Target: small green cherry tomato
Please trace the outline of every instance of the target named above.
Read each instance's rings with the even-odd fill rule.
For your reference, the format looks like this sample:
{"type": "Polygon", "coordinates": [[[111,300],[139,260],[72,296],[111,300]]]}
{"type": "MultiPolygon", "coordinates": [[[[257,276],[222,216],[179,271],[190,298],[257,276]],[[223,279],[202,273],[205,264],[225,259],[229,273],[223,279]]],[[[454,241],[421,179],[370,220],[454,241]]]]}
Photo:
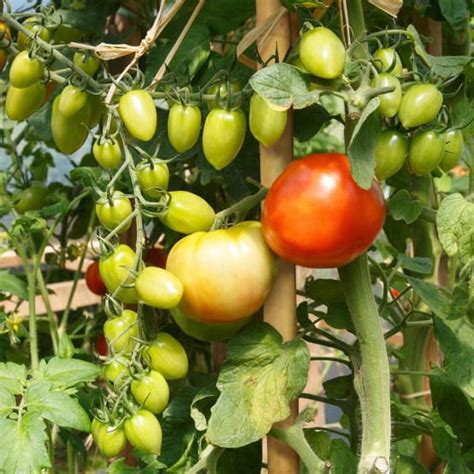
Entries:
{"type": "Polygon", "coordinates": [[[378,71],[383,72],[388,72],[396,76],[401,76],[403,69],[401,61],[399,56],[395,49],[391,48],[381,48],[374,53],[373,57],[374,63],[378,71]]]}
{"type": "Polygon", "coordinates": [[[138,379],[131,382],[131,392],[137,402],[144,408],[155,414],[161,413],[168,405],[170,393],[168,383],[161,373],[153,370],[141,375],[138,379]]]}
{"type": "Polygon", "coordinates": [[[135,286],[139,299],[145,304],[149,306],[161,309],[168,309],[177,306],[181,300],[183,292],[183,287],[180,281],[170,272],[164,269],[156,267],[146,267],[139,274],[135,282],[135,286]]]}
{"type": "Polygon", "coordinates": [[[130,377],[130,372],[129,368],[130,364],[130,360],[124,357],[117,357],[110,360],[103,368],[103,376],[105,380],[109,383],[117,386],[118,387],[124,384],[127,378],[130,377]]]}
{"type": "Polygon", "coordinates": [[[169,202],[167,211],[164,215],[159,217],[160,221],[167,227],[177,232],[185,234],[190,234],[195,232],[208,230],[213,224],[215,217],[215,213],[211,206],[201,197],[187,191],[173,191],[169,193],[171,198],[169,202]]]}
{"type": "MultiPolygon", "coordinates": [[[[226,81],[219,84],[215,84],[208,89],[207,94],[212,95],[217,95],[216,100],[212,100],[208,102],[208,106],[209,110],[220,108],[217,102],[224,104],[228,95],[229,83],[230,82],[226,81]]],[[[241,89],[241,85],[240,81],[236,80],[232,80],[230,83],[230,87],[231,93],[238,93],[241,89]]]]}
{"type": "Polygon", "coordinates": [[[372,87],[380,87],[395,86],[395,91],[379,95],[380,105],[379,110],[382,115],[388,118],[392,118],[398,113],[402,98],[402,92],[400,82],[394,75],[387,73],[380,73],[377,79],[372,80],[372,87]]]}
{"type": "Polygon", "coordinates": [[[300,40],[299,49],[299,55],[302,65],[307,71],[315,76],[325,79],[333,79],[341,75],[344,69],[345,61],[345,50],[342,41],[330,30],[324,27],[316,27],[304,33],[300,40]]]}
{"type": "Polygon", "coordinates": [[[80,149],[88,137],[88,127],[91,111],[88,103],[74,115],[70,117],[66,117],[61,114],[59,110],[59,106],[60,96],[57,96],[53,102],[51,121],[51,128],[53,139],[58,150],[65,154],[71,154],[80,149]]]}
{"type": "Polygon", "coordinates": [[[149,453],[159,455],[161,450],[162,440],[162,432],[160,424],[154,414],[147,410],[141,409],[124,422],[124,428],[126,436],[131,445],[138,450],[145,453],[149,453]]]}
{"type": "Polygon", "coordinates": [[[411,136],[408,160],[408,167],[412,173],[419,176],[429,173],[438,167],[442,159],[446,136],[445,134],[438,134],[437,132],[430,130],[432,131],[420,131],[411,136]]]}
{"type": "MultiPolygon", "coordinates": [[[[31,32],[35,34],[35,36],[46,42],[50,42],[51,38],[51,33],[49,29],[42,25],[39,18],[35,17],[29,17],[23,22],[23,26],[31,32]]],[[[25,49],[30,49],[34,41],[27,37],[23,32],[19,31],[17,39],[17,48],[21,51],[25,49]]]]}
{"type": "Polygon", "coordinates": [[[120,163],[122,159],[122,154],[119,142],[114,138],[106,138],[100,137],[94,141],[92,152],[94,157],[98,164],[103,168],[109,170],[116,168],[120,163]]]}
{"type": "Polygon", "coordinates": [[[40,109],[44,102],[46,91],[45,85],[41,83],[36,83],[26,88],[16,88],[12,86],[9,87],[7,92],[5,108],[7,116],[10,120],[21,121],[25,120],[38,110],[40,109]]]}
{"type": "Polygon", "coordinates": [[[137,165],[136,170],[138,182],[141,189],[145,194],[147,196],[151,198],[158,198],[162,196],[162,191],[167,190],[169,182],[169,170],[168,165],[157,160],[152,160],[151,162],[147,161],[143,161],[137,165]]]}
{"type": "MultiPolygon", "coordinates": [[[[123,193],[119,191],[114,191],[110,197],[104,197],[99,200],[96,205],[95,208],[97,216],[101,225],[110,230],[114,229],[129,217],[133,211],[132,205],[129,199],[123,195],[123,193]]],[[[126,232],[130,227],[132,221],[130,219],[127,224],[120,229],[119,233],[126,232]]]]}
{"type": "Polygon", "coordinates": [[[22,51],[16,56],[11,65],[9,76],[10,83],[13,87],[20,88],[25,88],[30,86],[39,81],[43,76],[44,70],[44,66],[38,59],[29,57],[29,53],[26,51],[22,51]]]}
{"type": "Polygon", "coordinates": [[[121,354],[128,355],[132,353],[137,343],[137,342],[134,338],[138,337],[139,330],[138,326],[137,313],[131,310],[124,310],[120,316],[107,320],[104,325],[104,335],[109,345],[113,350],[115,354],[121,354]]]}
{"type": "Polygon", "coordinates": [[[58,109],[60,114],[65,117],[69,118],[73,116],[79,112],[85,105],[87,100],[87,93],[83,91],[77,87],[72,85],[69,85],[64,88],[59,97],[60,97],[58,109]]]}
{"type": "Polygon", "coordinates": [[[127,442],[125,432],[122,427],[109,425],[102,423],[95,419],[94,418],[93,425],[96,421],[93,431],[93,438],[98,447],[100,452],[104,457],[109,458],[117,456],[125,449],[127,442]]]}
{"type": "Polygon", "coordinates": [[[213,109],[208,115],[205,122],[203,133],[203,148],[204,154],[208,162],[217,170],[221,170],[234,160],[241,148],[244,142],[246,129],[246,119],[244,114],[240,109],[231,111],[223,109],[213,109]]]}
{"type": "Polygon", "coordinates": [[[413,128],[431,122],[437,117],[443,102],[443,96],[439,90],[432,84],[415,84],[408,89],[403,95],[398,114],[400,121],[404,128],[413,128]]]}
{"type": "Polygon", "coordinates": [[[282,135],[286,127],[287,121],[287,110],[277,110],[268,104],[266,100],[258,94],[254,93],[250,100],[249,123],[249,127],[252,134],[260,143],[266,147],[272,146],[282,135]]]}
{"type": "Polygon", "coordinates": [[[158,333],[145,352],[145,359],[151,369],[159,372],[168,380],[175,380],[184,378],[187,374],[189,365],[186,353],[182,345],[172,336],[165,332],[158,333]]]}
{"type": "Polygon", "coordinates": [[[199,138],[201,125],[201,112],[198,107],[189,105],[174,104],[170,109],[167,126],[168,128],[168,137],[171,144],[176,151],[180,153],[183,153],[191,149],[197,142],[199,138]]]}
{"type": "Polygon", "coordinates": [[[408,138],[401,133],[395,130],[388,129],[383,131],[374,149],[374,153],[376,165],[375,170],[375,175],[379,181],[385,180],[399,171],[405,162],[408,153],[409,143],[408,138]]]}
{"type": "MultiPolygon", "coordinates": [[[[99,265],[99,269],[101,277],[109,293],[114,293],[122,284],[127,285],[133,283],[134,279],[129,269],[134,267],[136,254],[129,246],[122,244],[117,247],[111,255],[101,258],[99,265]]],[[[124,303],[129,304],[134,304],[138,302],[138,297],[135,288],[120,288],[116,296],[124,303]]]]}
{"type": "Polygon", "coordinates": [[[44,206],[48,192],[46,187],[41,183],[34,183],[29,187],[24,189],[20,192],[18,196],[18,200],[14,207],[19,214],[23,214],[28,211],[35,211],[40,209],[44,206]]]}
{"type": "Polygon", "coordinates": [[[231,322],[220,322],[206,323],[192,319],[185,314],[180,308],[177,307],[170,310],[171,315],[176,323],[184,333],[198,340],[209,342],[216,341],[223,341],[229,339],[234,335],[245,325],[251,320],[249,319],[231,322]]]}
{"type": "Polygon", "coordinates": [[[122,120],[131,136],[139,140],[148,141],[154,136],[157,128],[157,114],[155,105],[152,96],[146,90],[133,90],[128,92],[120,98],[119,105],[119,113],[122,120]]]}
{"type": "Polygon", "coordinates": [[[441,169],[446,172],[453,168],[457,164],[461,157],[464,145],[464,139],[461,130],[451,130],[446,133],[446,138],[445,145],[442,157],[440,164],[441,169]]]}
{"type": "Polygon", "coordinates": [[[79,52],[74,53],[73,60],[74,64],[88,74],[88,75],[93,76],[97,71],[100,65],[100,60],[91,54],[86,53],[78,51],[79,52]]]}

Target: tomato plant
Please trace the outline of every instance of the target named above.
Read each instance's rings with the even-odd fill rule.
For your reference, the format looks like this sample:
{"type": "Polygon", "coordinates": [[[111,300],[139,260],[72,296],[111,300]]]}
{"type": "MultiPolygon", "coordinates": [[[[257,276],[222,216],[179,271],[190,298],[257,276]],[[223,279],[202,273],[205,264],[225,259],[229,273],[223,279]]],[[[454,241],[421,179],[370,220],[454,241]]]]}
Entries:
{"type": "Polygon", "coordinates": [[[128,310],[124,310],[124,312],[119,316],[107,320],[104,325],[104,335],[109,345],[113,350],[114,353],[119,354],[128,355],[132,352],[136,345],[136,341],[135,339],[138,335],[138,326],[137,315],[134,311],[128,310]]]}
{"type": "Polygon", "coordinates": [[[398,113],[402,98],[402,93],[399,80],[393,75],[388,73],[380,73],[377,78],[372,83],[374,87],[385,87],[390,86],[395,87],[395,91],[383,94],[379,97],[380,103],[379,109],[381,114],[389,119],[393,117],[398,113]]]}
{"type": "Polygon", "coordinates": [[[137,449],[146,453],[159,454],[161,450],[162,438],[162,433],[160,424],[156,417],[150,411],[143,409],[139,410],[124,422],[124,429],[126,437],[130,444],[137,449]]]}
{"type": "Polygon", "coordinates": [[[33,211],[41,209],[45,204],[48,192],[46,187],[41,183],[35,182],[31,186],[24,189],[19,193],[17,201],[15,205],[15,209],[18,213],[22,214],[28,211],[33,211]]]}
{"type": "Polygon", "coordinates": [[[96,421],[96,426],[94,430],[94,439],[102,455],[108,458],[114,457],[120,454],[125,449],[127,441],[123,428],[100,423],[96,421]]]}
{"type": "Polygon", "coordinates": [[[168,309],[177,306],[181,300],[183,291],[182,283],[173,274],[162,268],[156,267],[147,267],[140,272],[135,282],[135,287],[139,298],[143,303],[156,308],[168,309]]]}
{"type": "Polygon", "coordinates": [[[162,190],[167,190],[169,181],[169,170],[167,164],[156,160],[142,161],[137,167],[137,178],[141,189],[146,195],[152,198],[159,198],[162,194],[162,190]]]}
{"type": "Polygon", "coordinates": [[[338,267],[348,264],[370,246],[381,229],[384,222],[385,212],[384,198],[380,189],[375,180],[369,190],[362,190],[351,177],[349,162],[347,156],[336,154],[315,154],[303,158],[292,163],[276,181],[272,187],[265,201],[262,218],[262,228],[266,242],[277,254],[290,261],[308,267],[338,267]],[[332,218],[325,226],[324,233],[320,229],[318,223],[324,221],[329,214],[332,218]]]}
{"type": "Polygon", "coordinates": [[[119,142],[113,138],[109,138],[103,139],[100,137],[94,141],[92,152],[95,159],[99,165],[108,170],[116,168],[120,163],[122,159],[122,154],[119,142]]]}
{"type": "Polygon", "coordinates": [[[193,147],[197,142],[199,138],[201,125],[201,112],[199,108],[195,106],[178,104],[174,104],[171,108],[169,114],[167,127],[169,140],[174,149],[180,153],[184,153],[193,147]]]}
{"type": "Polygon", "coordinates": [[[119,113],[122,120],[131,136],[139,140],[148,141],[154,136],[157,126],[157,115],[154,102],[150,94],[143,90],[134,90],[128,92],[122,96],[119,102],[119,113]]]}
{"type": "Polygon", "coordinates": [[[440,165],[439,165],[443,171],[448,171],[454,167],[458,162],[462,155],[464,143],[464,139],[461,131],[457,130],[449,130],[446,134],[445,144],[441,160],[440,165]]]}
{"type": "Polygon", "coordinates": [[[14,87],[19,88],[25,88],[31,86],[37,82],[43,77],[44,67],[42,63],[37,58],[30,58],[28,51],[22,51],[16,56],[11,65],[9,75],[10,84],[14,87]]]}
{"type": "Polygon", "coordinates": [[[144,408],[155,414],[159,414],[167,407],[169,400],[169,387],[167,382],[161,373],[154,370],[148,371],[150,372],[138,375],[138,379],[132,381],[131,386],[131,391],[136,401],[144,408]]]}
{"type": "Polygon", "coordinates": [[[114,229],[125,222],[120,229],[120,233],[127,231],[131,224],[130,219],[127,223],[127,220],[133,212],[132,205],[129,199],[123,195],[120,191],[114,191],[112,195],[100,198],[95,207],[96,213],[99,220],[102,225],[110,230],[114,229]]]}
{"type": "Polygon", "coordinates": [[[100,60],[99,60],[90,54],[85,53],[80,51],[74,53],[73,61],[75,65],[81,69],[89,75],[92,76],[96,73],[100,66],[100,60]]]}
{"type": "Polygon", "coordinates": [[[400,58],[398,54],[394,48],[381,48],[374,52],[373,59],[374,63],[377,69],[382,72],[389,72],[398,77],[401,76],[403,67],[400,58]]]}
{"type": "Polygon", "coordinates": [[[58,105],[58,112],[64,117],[69,118],[75,115],[85,106],[87,99],[87,94],[83,91],[81,91],[78,87],[71,85],[67,85],[61,93],[58,105]]]}
{"type": "Polygon", "coordinates": [[[408,154],[409,145],[409,141],[407,137],[398,131],[391,129],[386,129],[381,135],[376,145],[374,152],[376,164],[375,169],[375,175],[379,181],[383,181],[396,173],[401,169],[405,162],[408,154]]]}
{"type": "Polygon", "coordinates": [[[398,114],[400,121],[404,128],[411,128],[426,124],[430,122],[436,118],[440,110],[443,101],[443,97],[440,91],[432,84],[417,84],[410,87],[405,93],[402,98],[398,114]]]}
{"type": "Polygon", "coordinates": [[[435,131],[420,131],[411,137],[408,159],[407,163],[411,171],[416,175],[422,175],[430,172],[437,168],[443,158],[443,154],[446,138],[445,134],[440,134],[435,131]]]}
{"type": "Polygon", "coordinates": [[[25,88],[17,88],[10,85],[7,92],[5,110],[7,115],[11,120],[22,121],[28,118],[42,106],[44,102],[46,91],[45,84],[37,83],[25,88]]]}

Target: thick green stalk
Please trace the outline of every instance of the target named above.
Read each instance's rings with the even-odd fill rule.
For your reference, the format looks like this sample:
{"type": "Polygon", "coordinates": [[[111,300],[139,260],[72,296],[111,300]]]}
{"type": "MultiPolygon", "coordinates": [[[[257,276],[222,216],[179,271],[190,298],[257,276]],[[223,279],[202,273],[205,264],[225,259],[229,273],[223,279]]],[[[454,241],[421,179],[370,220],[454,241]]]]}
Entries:
{"type": "Polygon", "coordinates": [[[56,315],[52,309],[47,288],[47,287],[40,269],[38,269],[36,273],[37,277],[38,287],[40,291],[47,312],[50,329],[51,338],[53,347],[53,352],[56,356],[59,351],[59,342],[58,323],[56,315]]]}
{"type": "Polygon", "coordinates": [[[358,470],[359,474],[372,473],[390,473],[390,448],[391,428],[390,405],[390,375],[388,358],[379,315],[373,295],[368,265],[367,255],[363,254],[347,265],[338,270],[358,340],[360,359],[354,357],[354,384],[360,400],[362,420],[362,435],[361,452],[358,470]]]}

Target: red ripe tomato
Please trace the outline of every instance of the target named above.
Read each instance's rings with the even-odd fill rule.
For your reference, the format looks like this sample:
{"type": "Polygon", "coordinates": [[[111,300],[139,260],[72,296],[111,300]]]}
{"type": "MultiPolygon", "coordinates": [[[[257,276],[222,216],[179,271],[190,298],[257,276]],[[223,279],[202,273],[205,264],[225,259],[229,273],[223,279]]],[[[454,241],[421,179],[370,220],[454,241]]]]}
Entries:
{"type": "Polygon", "coordinates": [[[165,269],[168,256],[168,253],[162,248],[158,248],[151,248],[146,252],[145,262],[147,266],[153,266],[165,269]]]}
{"type": "Polygon", "coordinates": [[[92,262],[87,269],[85,274],[85,278],[88,289],[93,293],[99,296],[103,296],[107,293],[107,289],[101,277],[99,270],[99,262],[92,262]]]}
{"type": "Polygon", "coordinates": [[[106,357],[108,354],[108,346],[107,341],[104,335],[102,334],[97,337],[95,344],[95,348],[97,353],[101,356],[106,357]]]}
{"type": "Polygon", "coordinates": [[[369,191],[359,187],[352,178],[348,157],[341,154],[312,154],[291,163],[273,184],[264,203],[262,219],[263,233],[266,241],[275,253],[293,263],[307,267],[318,268],[340,267],[352,261],[369,247],[383,226],[385,214],[385,205],[382,192],[375,179],[369,191]]]}

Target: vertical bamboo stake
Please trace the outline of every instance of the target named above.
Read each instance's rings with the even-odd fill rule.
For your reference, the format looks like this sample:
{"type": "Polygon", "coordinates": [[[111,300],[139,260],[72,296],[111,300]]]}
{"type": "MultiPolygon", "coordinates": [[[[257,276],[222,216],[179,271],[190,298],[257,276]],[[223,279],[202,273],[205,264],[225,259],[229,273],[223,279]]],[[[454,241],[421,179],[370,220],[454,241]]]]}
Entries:
{"type": "MultiPolygon", "coordinates": [[[[285,340],[293,339],[296,334],[296,303],[295,266],[284,261],[280,261],[279,271],[273,289],[268,298],[264,308],[264,320],[277,329],[285,340]]],[[[260,145],[260,160],[261,180],[263,185],[270,186],[276,178],[286,167],[293,157],[293,127],[292,112],[289,111],[287,128],[279,141],[269,148],[260,145]]],[[[268,469],[269,474],[295,474],[299,472],[299,460],[295,452],[285,444],[273,438],[267,437],[268,469]]],[[[280,59],[284,57],[291,45],[291,31],[289,14],[285,13],[262,46],[257,42],[259,53],[264,61],[265,61],[278,50],[280,59]]],[[[281,4],[279,0],[256,0],[257,26],[261,24],[269,17],[281,9],[281,4]]],[[[288,419],[277,424],[278,427],[284,427],[292,424],[297,415],[298,409],[297,400],[291,404],[291,414],[288,419]]]]}

